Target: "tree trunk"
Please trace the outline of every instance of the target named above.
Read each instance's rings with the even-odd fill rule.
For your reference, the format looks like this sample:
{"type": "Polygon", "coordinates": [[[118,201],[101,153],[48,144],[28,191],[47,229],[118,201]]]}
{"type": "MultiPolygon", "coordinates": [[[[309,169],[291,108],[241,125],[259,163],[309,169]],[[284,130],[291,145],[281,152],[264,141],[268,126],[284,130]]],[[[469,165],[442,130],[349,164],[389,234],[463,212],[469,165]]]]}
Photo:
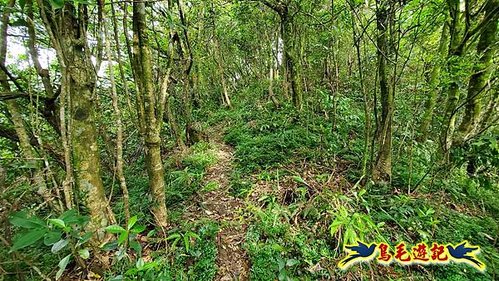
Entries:
{"type": "MultiPolygon", "coordinates": [[[[72,146],[72,153],[75,172],[76,183],[81,200],[88,209],[90,216],[89,228],[97,232],[96,243],[106,236],[102,228],[115,221],[113,214],[106,199],[104,188],[100,173],[100,152],[97,138],[94,97],[93,93],[96,81],[96,73],[90,59],[89,49],[86,38],[86,25],[84,21],[88,12],[85,5],[78,5],[78,12],[72,4],[67,3],[61,11],[52,15],[50,19],[43,14],[45,27],[51,35],[51,39],[62,67],[63,77],[61,87],[68,90],[70,102],[70,139],[72,146]]],[[[38,4],[43,13],[48,10],[40,0],[38,4]]]]}
{"type": "MultiPolygon", "coordinates": [[[[30,138],[22,117],[18,102],[14,99],[6,101],[7,110],[10,115],[15,131],[19,141],[19,146],[27,162],[32,163],[33,171],[32,179],[38,194],[56,211],[61,211],[58,205],[53,204],[54,198],[48,189],[44,177],[42,161],[37,152],[31,145],[30,138]]],[[[4,70],[7,50],[7,32],[11,9],[14,8],[15,0],[11,0],[7,3],[7,7],[2,15],[0,31],[0,64],[4,70]]],[[[7,75],[2,71],[0,75],[1,86],[5,92],[11,92],[11,90],[7,75]]]]}
{"type": "Polygon", "coordinates": [[[289,16],[287,7],[286,6],[280,14],[281,26],[281,35],[283,42],[283,50],[284,78],[284,88],[286,93],[291,93],[292,101],[294,105],[298,110],[302,110],[302,96],[300,79],[297,74],[297,70],[295,67],[295,59],[293,54],[294,50],[292,24],[292,20],[289,16]]]}
{"type": "Polygon", "coordinates": [[[220,52],[220,46],[217,36],[216,38],[215,29],[214,31],[213,38],[215,59],[218,69],[218,74],[219,72],[222,88],[222,100],[223,104],[230,108],[232,106],[231,103],[230,97],[229,97],[227,85],[225,77],[225,73],[223,65],[223,59],[220,52]]]}
{"type": "Polygon", "coordinates": [[[479,95],[486,92],[487,84],[493,69],[493,58],[496,50],[497,24],[497,18],[499,17],[499,13],[494,14],[495,10],[499,5],[499,0],[490,0],[485,7],[485,18],[493,17],[483,29],[482,29],[476,51],[480,57],[478,63],[474,65],[474,72],[469,81],[466,101],[465,114],[459,127],[457,142],[462,143],[469,139],[480,128],[479,123],[481,115],[482,104],[479,95]]]}
{"type": "MultiPolygon", "coordinates": [[[[124,175],[123,160],[123,127],[122,123],[121,110],[119,106],[118,97],[114,75],[113,62],[114,57],[111,48],[110,41],[107,24],[103,21],[103,26],[105,38],[105,44],[108,62],[110,83],[111,83],[111,94],[112,104],[114,112],[114,116],[116,123],[116,152],[115,150],[116,159],[114,167],[120,184],[120,187],[122,191],[124,207],[124,211],[127,223],[130,220],[129,195],[128,189],[126,183],[126,179],[124,175]]],[[[105,21],[106,20],[103,16],[102,20],[105,21]]],[[[127,81],[123,80],[124,84],[127,81]]]]}
{"type": "Polygon", "coordinates": [[[373,180],[381,182],[389,182],[391,179],[391,169],[392,130],[392,124],[394,108],[394,96],[393,89],[390,89],[390,84],[388,80],[387,59],[389,56],[387,42],[387,27],[389,23],[389,16],[386,3],[382,3],[378,0],[377,3],[376,15],[378,35],[377,38],[378,52],[377,50],[378,69],[381,103],[381,115],[380,126],[377,137],[379,149],[377,158],[373,173],[373,180]]]}
{"type": "MultiPolygon", "coordinates": [[[[355,45],[359,79],[361,91],[363,95],[364,109],[365,124],[364,131],[364,149],[362,161],[362,175],[367,176],[368,169],[367,168],[367,164],[369,156],[369,143],[371,131],[371,118],[369,110],[370,110],[370,102],[369,97],[366,91],[365,86],[362,61],[361,56],[361,51],[362,35],[359,36],[357,33],[357,27],[354,20],[355,18],[352,11],[352,26],[354,46],[355,45]]],[[[339,81],[337,64],[335,61],[336,71],[336,75],[335,80],[339,81]]],[[[334,57],[334,51],[333,54],[334,57]]]]}
{"type": "Polygon", "coordinates": [[[440,62],[440,58],[444,57],[447,49],[448,39],[448,25],[444,23],[440,40],[436,59],[434,59],[435,63],[431,72],[429,82],[429,95],[425,103],[425,110],[422,118],[420,127],[419,129],[420,135],[418,139],[421,143],[422,142],[426,141],[433,116],[434,111],[436,104],[439,91],[438,87],[439,79],[442,63],[440,62]]]}
{"type": "Polygon", "coordinates": [[[457,0],[450,0],[448,1],[450,17],[450,27],[449,25],[450,37],[449,48],[447,62],[448,71],[451,75],[451,81],[448,87],[448,92],[444,118],[444,127],[441,134],[441,149],[444,157],[444,161],[447,161],[449,156],[449,151],[453,142],[453,137],[455,129],[456,115],[455,111],[460,97],[458,77],[453,77],[454,73],[459,73],[458,69],[460,60],[463,53],[463,45],[461,44],[462,34],[461,20],[462,14],[459,7],[461,1],[457,0]]]}
{"type": "Polygon", "coordinates": [[[160,135],[162,116],[162,99],[158,99],[155,95],[155,90],[152,69],[151,56],[148,37],[146,33],[146,14],[144,1],[137,1],[133,3],[133,64],[136,82],[138,87],[137,102],[138,112],[143,112],[143,114],[139,114],[139,123],[146,148],[145,152],[147,169],[152,199],[152,205],[151,210],[154,216],[157,226],[164,232],[167,225],[167,215],[165,189],[164,174],[160,145],[161,141],[160,135]],[[158,106],[158,111],[155,110],[158,106]]]}

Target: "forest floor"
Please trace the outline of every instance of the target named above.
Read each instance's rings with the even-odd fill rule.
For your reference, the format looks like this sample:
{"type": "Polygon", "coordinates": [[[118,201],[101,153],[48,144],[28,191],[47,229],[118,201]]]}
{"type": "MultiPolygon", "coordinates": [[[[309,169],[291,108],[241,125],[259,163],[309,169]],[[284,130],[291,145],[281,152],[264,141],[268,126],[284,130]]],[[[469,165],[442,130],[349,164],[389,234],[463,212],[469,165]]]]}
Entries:
{"type": "Polygon", "coordinates": [[[233,148],[223,142],[221,135],[212,130],[214,133],[210,133],[210,141],[212,145],[212,151],[216,158],[216,162],[208,168],[204,176],[204,183],[215,187],[207,192],[198,193],[193,199],[193,201],[184,214],[184,218],[193,221],[206,220],[216,221],[220,226],[220,230],[216,238],[218,254],[217,259],[217,275],[215,280],[227,281],[230,280],[248,280],[249,276],[249,261],[246,252],[242,247],[246,233],[246,225],[242,223],[242,217],[240,214],[245,206],[244,200],[231,196],[229,192],[230,185],[229,180],[232,171],[234,154],[233,148]]]}
{"type": "MultiPolygon", "coordinates": [[[[183,151],[173,149],[164,158],[168,172],[165,180],[171,226],[166,243],[156,243],[156,238],[140,234],[144,267],[124,259],[114,263],[112,269],[100,275],[106,280],[194,280],[198,281],[227,280],[440,280],[454,281],[475,280],[481,281],[499,280],[499,253],[497,249],[499,203],[495,186],[488,187],[467,175],[466,169],[456,169],[449,175],[435,176],[414,186],[431,165],[430,158],[423,157],[430,148],[423,144],[414,145],[415,155],[412,173],[406,173],[407,161],[398,158],[392,185],[361,184],[361,164],[364,143],[356,120],[338,122],[338,128],[327,127],[322,119],[313,115],[289,117],[286,112],[256,108],[221,111],[205,118],[207,122],[202,133],[206,138],[183,151]],[[459,243],[465,240],[482,247],[479,257],[487,266],[486,272],[481,272],[463,263],[449,263],[444,266],[398,265],[383,266],[375,262],[358,264],[345,271],[338,269],[338,262],[346,256],[341,247],[358,239],[367,242],[385,241],[391,246],[403,241],[410,245],[422,242],[459,243]]],[[[152,226],[148,201],[144,196],[148,191],[148,177],[140,158],[127,165],[127,180],[130,187],[130,211],[139,218],[138,224],[152,226]]],[[[47,275],[54,275],[59,258],[47,254],[46,248],[32,248],[33,256],[41,261],[38,267],[47,275]]],[[[93,278],[73,262],[63,280],[88,280],[93,278]]],[[[0,271],[5,267],[11,272],[18,270],[14,265],[1,264],[0,271]]],[[[0,256],[8,256],[7,248],[0,248],[0,256]]],[[[118,204],[114,213],[122,214],[118,204]]],[[[346,112],[337,116],[351,117],[346,112]]],[[[115,256],[114,250],[110,250],[110,258],[115,256]]],[[[12,191],[9,198],[19,195],[12,191]]],[[[130,256],[134,257],[135,251],[130,249],[130,256]]]]}

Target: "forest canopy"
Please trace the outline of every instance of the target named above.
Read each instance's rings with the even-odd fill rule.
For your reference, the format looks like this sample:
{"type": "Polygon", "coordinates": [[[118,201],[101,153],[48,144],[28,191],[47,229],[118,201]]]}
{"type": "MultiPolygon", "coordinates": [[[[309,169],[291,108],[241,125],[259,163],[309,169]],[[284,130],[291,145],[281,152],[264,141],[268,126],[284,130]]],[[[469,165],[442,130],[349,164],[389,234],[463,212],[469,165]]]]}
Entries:
{"type": "Polygon", "coordinates": [[[499,0],[211,0],[0,0],[0,280],[465,280],[497,280],[499,273],[499,123],[498,38],[499,0]],[[349,249],[367,257],[360,263],[347,265],[349,249]],[[445,261],[444,256],[453,258],[444,264],[417,262],[416,245],[422,258],[445,261]],[[407,245],[408,263],[401,261],[400,243],[407,245]]]}

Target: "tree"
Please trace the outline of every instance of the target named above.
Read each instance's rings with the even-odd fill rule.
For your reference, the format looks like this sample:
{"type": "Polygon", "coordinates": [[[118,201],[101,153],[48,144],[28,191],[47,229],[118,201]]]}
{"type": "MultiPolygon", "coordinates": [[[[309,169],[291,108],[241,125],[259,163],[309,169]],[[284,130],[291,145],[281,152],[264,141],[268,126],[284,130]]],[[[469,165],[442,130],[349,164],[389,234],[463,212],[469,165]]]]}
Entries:
{"type": "Polygon", "coordinates": [[[479,9],[475,12],[471,11],[473,7],[468,0],[464,1],[464,9],[461,8],[461,2],[456,0],[447,0],[450,24],[450,35],[449,50],[447,60],[447,70],[450,76],[443,127],[441,134],[441,151],[445,162],[450,161],[450,152],[453,147],[462,145],[467,140],[481,133],[480,126],[481,110],[482,106],[478,96],[485,90],[490,74],[491,59],[495,51],[494,45],[497,27],[497,21],[499,13],[497,2],[493,0],[486,2],[483,9],[479,9]],[[469,49],[470,45],[474,42],[478,34],[480,38],[477,47],[477,53],[480,58],[479,63],[474,66],[468,85],[468,95],[461,105],[460,79],[462,79],[462,62],[469,49]],[[458,119],[458,110],[464,106],[465,114],[456,134],[455,132],[458,119]]]}
{"type": "Polygon", "coordinates": [[[388,60],[391,56],[391,49],[388,45],[389,39],[388,40],[389,32],[388,27],[393,19],[391,1],[376,1],[376,5],[377,41],[377,55],[378,69],[379,85],[381,101],[381,119],[379,125],[377,136],[377,140],[379,148],[375,166],[373,172],[373,178],[377,181],[390,181],[391,177],[392,159],[391,155],[392,151],[392,126],[394,110],[394,90],[391,85],[389,76],[390,68],[388,60]]]}
{"type": "MultiPolygon", "coordinates": [[[[95,110],[95,95],[96,71],[90,57],[87,33],[87,5],[83,4],[75,5],[67,1],[62,7],[56,6],[49,7],[41,0],[37,0],[44,25],[50,37],[51,42],[56,52],[61,69],[61,103],[61,132],[65,132],[64,100],[68,97],[70,111],[68,120],[70,125],[66,135],[71,142],[72,163],[74,163],[76,186],[79,192],[79,196],[90,213],[91,222],[89,227],[93,230],[98,232],[97,240],[103,239],[104,235],[102,228],[115,221],[114,215],[106,199],[105,191],[101,175],[100,151],[97,136],[95,110]]],[[[65,149],[69,149],[69,145],[65,145],[65,149]]]]}
{"type": "MultiPolygon", "coordinates": [[[[293,5],[293,1],[289,0],[277,0],[273,2],[262,0],[260,1],[279,15],[280,23],[280,36],[282,41],[283,51],[284,76],[285,78],[283,87],[285,92],[285,96],[289,96],[289,93],[291,93],[292,100],[295,107],[299,110],[301,110],[303,105],[303,95],[301,87],[301,80],[297,64],[297,60],[295,55],[296,41],[296,37],[294,33],[294,17],[296,12],[292,10],[293,5]]],[[[296,5],[300,5],[297,2],[296,5]]]]}
{"type": "Polygon", "coordinates": [[[473,73],[469,80],[466,99],[465,113],[458,129],[458,143],[462,143],[468,140],[472,137],[476,135],[481,128],[481,122],[487,122],[487,118],[482,119],[482,111],[483,103],[480,95],[487,91],[491,73],[493,73],[493,58],[497,49],[497,21],[499,18],[499,13],[497,12],[499,5],[499,1],[495,0],[491,0],[486,2],[485,9],[484,20],[487,20],[481,30],[479,40],[476,49],[477,54],[479,57],[478,63],[474,64],[473,73]]]}
{"type": "Polygon", "coordinates": [[[155,219],[156,225],[164,231],[167,226],[167,215],[163,164],[161,157],[161,138],[160,134],[161,130],[168,82],[169,78],[168,74],[163,77],[160,92],[155,88],[152,67],[151,54],[146,26],[146,12],[145,1],[140,0],[133,3],[133,57],[132,66],[134,70],[135,81],[138,89],[137,96],[137,101],[138,122],[141,135],[146,147],[146,166],[149,178],[149,184],[153,201],[151,209],[155,219]]]}

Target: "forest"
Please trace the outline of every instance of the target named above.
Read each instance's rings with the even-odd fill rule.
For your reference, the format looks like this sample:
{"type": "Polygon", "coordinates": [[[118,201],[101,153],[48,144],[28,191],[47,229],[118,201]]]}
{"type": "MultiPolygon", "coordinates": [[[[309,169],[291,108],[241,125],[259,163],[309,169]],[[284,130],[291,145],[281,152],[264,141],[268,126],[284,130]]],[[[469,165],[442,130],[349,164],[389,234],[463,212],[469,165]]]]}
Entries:
{"type": "Polygon", "coordinates": [[[19,0],[0,0],[0,280],[234,280],[290,281],[295,280],[499,280],[499,0],[19,0]]]}

